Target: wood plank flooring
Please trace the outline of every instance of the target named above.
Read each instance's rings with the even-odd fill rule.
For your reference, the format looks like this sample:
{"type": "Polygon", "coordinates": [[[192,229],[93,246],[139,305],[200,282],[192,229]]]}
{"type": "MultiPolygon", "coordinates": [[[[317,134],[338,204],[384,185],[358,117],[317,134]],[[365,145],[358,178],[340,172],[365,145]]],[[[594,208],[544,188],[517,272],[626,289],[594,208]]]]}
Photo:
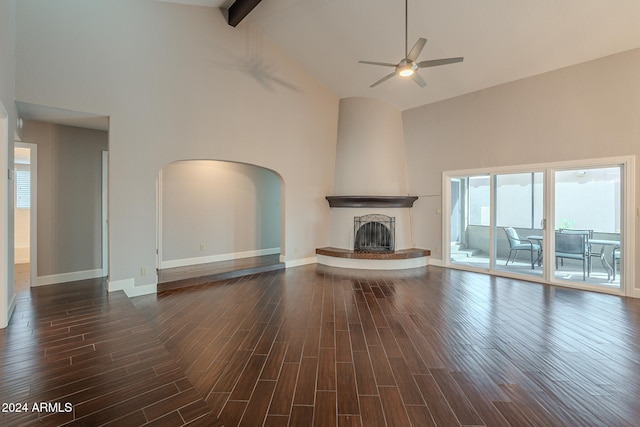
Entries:
{"type": "Polygon", "coordinates": [[[14,288],[16,293],[28,290],[30,286],[30,263],[20,263],[14,265],[14,288]]]}
{"type": "Polygon", "coordinates": [[[311,265],[159,292],[155,295],[127,299],[121,292],[107,294],[102,283],[81,282],[37,288],[22,295],[8,329],[0,331],[0,403],[37,402],[72,403],[72,412],[1,413],[0,426],[133,425],[277,426],[363,426],[640,426],[640,300],[561,288],[435,267],[390,272],[345,270],[311,265]]]}
{"type": "Polygon", "coordinates": [[[640,390],[640,301],[433,267],[394,272],[340,270],[319,266],[306,266],[137,298],[133,300],[197,390],[226,426],[624,426],[640,425],[640,409],[635,401],[640,390]]]}
{"type": "Polygon", "coordinates": [[[101,279],[34,288],[19,294],[15,311],[8,327],[0,332],[0,426],[95,426],[99,425],[132,426],[148,425],[171,426],[187,425],[207,427],[221,425],[202,398],[195,390],[171,355],[158,339],[154,331],[122,292],[108,294],[101,279]]]}

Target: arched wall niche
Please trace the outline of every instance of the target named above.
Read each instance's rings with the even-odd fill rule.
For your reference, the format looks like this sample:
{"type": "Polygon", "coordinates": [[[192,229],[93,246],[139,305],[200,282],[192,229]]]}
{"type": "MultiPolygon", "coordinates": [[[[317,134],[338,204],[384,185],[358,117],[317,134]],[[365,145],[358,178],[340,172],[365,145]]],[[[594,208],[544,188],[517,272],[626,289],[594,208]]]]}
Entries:
{"type": "Polygon", "coordinates": [[[280,174],[272,170],[252,164],[208,159],[200,160],[177,160],[164,166],[158,176],[158,268],[162,269],[256,256],[278,254],[284,255],[284,182],[280,174]]]}

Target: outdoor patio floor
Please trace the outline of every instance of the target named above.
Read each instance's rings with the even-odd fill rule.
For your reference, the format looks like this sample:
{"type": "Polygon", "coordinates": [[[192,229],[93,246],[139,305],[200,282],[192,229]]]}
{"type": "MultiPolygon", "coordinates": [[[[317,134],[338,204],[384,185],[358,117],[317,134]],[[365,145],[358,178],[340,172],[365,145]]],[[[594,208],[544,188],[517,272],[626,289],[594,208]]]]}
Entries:
{"type": "MultiPolygon", "coordinates": [[[[559,265],[555,273],[555,277],[557,280],[601,286],[608,288],[620,288],[620,273],[617,267],[615,280],[610,280],[604,267],[599,259],[595,258],[592,261],[592,270],[583,281],[582,261],[564,259],[564,265],[559,265]]],[[[510,262],[506,265],[506,258],[498,258],[495,267],[495,271],[510,273],[525,276],[531,276],[541,280],[543,276],[543,267],[536,264],[533,270],[527,255],[522,254],[517,257],[515,262],[510,262]]],[[[489,269],[489,258],[487,254],[482,253],[466,257],[462,256],[453,258],[452,261],[455,265],[460,265],[469,266],[474,268],[489,269]]]]}

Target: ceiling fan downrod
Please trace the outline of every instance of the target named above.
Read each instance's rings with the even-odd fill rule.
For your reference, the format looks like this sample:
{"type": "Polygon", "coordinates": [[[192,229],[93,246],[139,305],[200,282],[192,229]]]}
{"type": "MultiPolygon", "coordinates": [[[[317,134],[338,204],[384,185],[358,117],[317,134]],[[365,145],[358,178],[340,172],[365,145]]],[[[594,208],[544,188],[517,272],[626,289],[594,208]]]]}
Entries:
{"type": "Polygon", "coordinates": [[[409,52],[408,49],[408,0],[405,0],[405,58],[407,57],[409,52]]]}

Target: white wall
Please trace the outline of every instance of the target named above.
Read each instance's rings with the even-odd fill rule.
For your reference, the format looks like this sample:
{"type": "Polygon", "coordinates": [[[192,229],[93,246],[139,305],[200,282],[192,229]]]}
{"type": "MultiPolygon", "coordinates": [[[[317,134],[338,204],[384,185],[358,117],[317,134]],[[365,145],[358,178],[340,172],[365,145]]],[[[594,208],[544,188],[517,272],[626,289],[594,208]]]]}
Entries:
{"type": "Polygon", "coordinates": [[[20,208],[14,207],[14,230],[15,234],[14,237],[15,263],[29,263],[30,238],[30,209],[20,208]]]}
{"type": "MultiPolygon", "coordinates": [[[[422,196],[415,205],[414,217],[418,247],[434,248],[442,246],[441,216],[435,210],[441,207],[442,171],[632,155],[640,155],[640,80],[637,72],[640,68],[640,50],[634,50],[604,58],[403,112],[407,161],[411,194],[422,196]]],[[[640,244],[640,228],[636,217],[636,245],[640,244]]],[[[640,248],[636,247],[635,265],[640,263],[640,248]]],[[[636,201],[640,193],[640,185],[636,182],[636,201]]],[[[636,286],[640,286],[640,277],[635,277],[636,286]]]]}
{"type": "Polygon", "coordinates": [[[92,112],[110,117],[109,147],[110,281],[148,285],[157,282],[154,272],[156,265],[156,179],[162,167],[176,160],[211,159],[243,162],[264,167],[277,172],[284,180],[284,205],[283,254],[288,262],[314,258],[316,246],[327,246],[329,206],[324,198],[332,188],[338,108],[338,99],[324,88],[244,22],[236,28],[229,27],[219,9],[185,6],[149,0],[96,0],[92,2],[29,0],[17,3],[18,41],[16,98],[21,101],[78,111],[92,112]],[[264,85],[270,76],[287,81],[291,87],[272,82],[273,86],[264,85]]]}
{"type": "Polygon", "coordinates": [[[281,187],[279,179],[274,173],[263,168],[239,163],[212,161],[180,161],[164,166],[161,175],[161,250],[163,267],[209,262],[224,258],[229,259],[261,253],[267,250],[273,250],[278,254],[280,249],[280,217],[281,187]]]}
{"type": "MultiPolygon", "coordinates": [[[[13,147],[12,140],[14,133],[16,120],[15,99],[15,39],[16,27],[14,18],[15,14],[15,0],[2,0],[0,4],[0,171],[6,171],[13,162],[13,147]]],[[[11,205],[13,198],[13,189],[8,180],[7,174],[3,172],[0,176],[0,198],[3,202],[0,211],[0,328],[6,327],[12,310],[14,298],[14,286],[13,263],[14,255],[13,245],[8,243],[13,241],[13,212],[11,205]]]]}

